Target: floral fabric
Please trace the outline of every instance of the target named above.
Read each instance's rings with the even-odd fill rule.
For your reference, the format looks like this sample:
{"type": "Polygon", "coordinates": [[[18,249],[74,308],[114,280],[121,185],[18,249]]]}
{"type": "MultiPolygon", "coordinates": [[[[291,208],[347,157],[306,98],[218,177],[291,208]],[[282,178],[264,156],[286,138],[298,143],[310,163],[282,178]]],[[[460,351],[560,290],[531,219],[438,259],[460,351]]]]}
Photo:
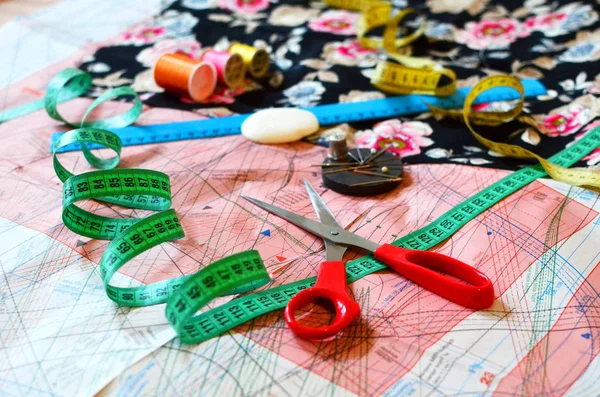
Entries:
{"type": "MultiPolygon", "coordinates": [[[[369,81],[376,64],[387,57],[382,51],[364,48],[357,42],[355,24],[359,16],[356,12],[329,8],[321,1],[279,0],[170,0],[161,14],[143,24],[131,27],[85,62],[81,67],[94,75],[92,96],[100,95],[106,89],[125,84],[132,85],[147,105],[178,108],[209,114],[216,108],[226,107],[228,112],[244,113],[275,106],[309,107],[329,103],[359,101],[385,97],[369,81]],[[269,51],[273,69],[282,71],[284,84],[276,89],[261,81],[247,80],[243,87],[233,90],[221,87],[201,105],[164,93],[153,81],[152,66],[162,54],[178,52],[197,58],[207,46],[225,50],[232,41],[239,41],[269,51]]],[[[426,33],[409,50],[412,55],[431,58],[456,72],[459,86],[471,86],[484,76],[507,72],[522,78],[538,78],[548,88],[548,94],[527,100],[526,109],[539,124],[538,132],[514,122],[499,127],[483,129],[483,133],[490,138],[520,145],[547,157],[561,150],[590,130],[600,112],[600,25],[597,6],[593,1],[515,0],[392,0],[397,9],[412,7],[427,17],[426,33]]],[[[437,120],[429,114],[353,123],[349,129],[357,146],[378,148],[385,146],[409,163],[448,162],[512,169],[529,164],[525,161],[505,158],[482,147],[462,124],[447,120],[437,120]]],[[[510,103],[478,104],[477,111],[491,111],[509,108],[510,103]]],[[[583,159],[585,164],[592,166],[600,164],[600,149],[583,159]]],[[[406,29],[415,29],[414,21],[408,21],[406,29]]]]}

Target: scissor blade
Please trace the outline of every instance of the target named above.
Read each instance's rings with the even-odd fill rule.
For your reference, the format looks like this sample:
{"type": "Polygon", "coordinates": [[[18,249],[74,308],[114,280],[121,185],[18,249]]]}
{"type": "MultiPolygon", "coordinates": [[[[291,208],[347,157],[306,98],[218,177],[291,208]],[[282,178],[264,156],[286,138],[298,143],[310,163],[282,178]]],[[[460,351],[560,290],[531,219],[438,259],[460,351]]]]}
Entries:
{"type": "Polygon", "coordinates": [[[334,216],[320,196],[315,190],[311,184],[309,183],[307,179],[304,179],[304,184],[312,204],[317,215],[321,223],[331,226],[336,227],[341,229],[342,227],[339,225],[334,216]]]}
{"type": "Polygon", "coordinates": [[[323,224],[270,204],[244,195],[240,196],[249,201],[255,205],[288,221],[291,223],[324,239],[331,240],[331,231],[344,231],[337,227],[327,226],[323,224]]]}

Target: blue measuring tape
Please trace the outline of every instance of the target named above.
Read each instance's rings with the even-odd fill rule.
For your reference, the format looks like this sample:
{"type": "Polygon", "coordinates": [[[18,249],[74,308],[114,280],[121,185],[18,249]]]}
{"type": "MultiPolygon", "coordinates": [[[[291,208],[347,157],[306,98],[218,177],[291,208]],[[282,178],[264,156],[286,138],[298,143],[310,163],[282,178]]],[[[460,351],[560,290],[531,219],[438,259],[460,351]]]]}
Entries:
{"type": "MultiPolygon", "coordinates": [[[[467,87],[457,90],[453,95],[446,97],[439,97],[415,95],[398,96],[361,102],[321,105],[306,109],[314,113],[321,125],[329,125],[347,122],[354,122],[423,113],[430,111],[424,101],[439,108],[446,109],[462,108],[466,97],[471,88],[467,87]]],[[[140,145],[184,140],[209,138],[240,134],[242,122],[251,114],[244,114],[219,118],[140,126],[132,126],[110,130],[121,138],[123,146],[140,145]]],[[[474,104],[506,100],[520,99],[519,93],[509,87],[495,87],[480,94],[474,104]]],[[[546,94],[546,88],[537,80],[533,79],[522,79],[526,98],[546,94]]],[[[59,149],[58,152],[81,150],[79,144],[73,144],[59,149]]],[[[52,137],[51,146],[65,133],[56,133],[52,137]]],[[[90,149],[101,148],[101,145],[89,144],[90,149]]]]}

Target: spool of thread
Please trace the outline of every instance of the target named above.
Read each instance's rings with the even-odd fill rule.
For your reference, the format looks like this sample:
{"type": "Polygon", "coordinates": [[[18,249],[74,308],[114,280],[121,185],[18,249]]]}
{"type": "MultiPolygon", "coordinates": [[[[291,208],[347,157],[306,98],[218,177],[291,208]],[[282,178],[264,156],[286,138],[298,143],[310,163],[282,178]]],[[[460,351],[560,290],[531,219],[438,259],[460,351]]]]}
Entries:
{"type": "Polygon", "coordinates": [[[159,58],[154,68],[154,77],[156,84],[164,89],[168,92],[182,96],[189,96],[193,101],[199,102],[207,98],[214,92],[217,81],[217,71],[214,65],[210,63],[194,60],[183,54],[165,54],[159,58]]]}
{"type": "Polygon", "coordinates": [[[275,71],[267,76],[268,77],[268,81],[267,83],[269,87],[276,90],[280,89],[283,84],[284,80],[283,74],[279,71],[275,71]]]}
{"type": "Polygon", "coordinates": [[[239,54],[233,54],[227,51],[217,51],[210,49],[202,53],[201,60],[207,62],[211,63],[216,67],[218,81],[226,85],[231,88],[236,88],[244,81],[246,70],[243,59],[239,54]]]}
{"type": "Polygon", "coordinates": [[[228,52],[235,54],[239,54],[243,59],[245,66],[252,77],[260,78],[266,75],[269,69],[270,58],[268,53],[262,49],[257,49],[251,46],[236,42],[229,47],[228,52]]]}

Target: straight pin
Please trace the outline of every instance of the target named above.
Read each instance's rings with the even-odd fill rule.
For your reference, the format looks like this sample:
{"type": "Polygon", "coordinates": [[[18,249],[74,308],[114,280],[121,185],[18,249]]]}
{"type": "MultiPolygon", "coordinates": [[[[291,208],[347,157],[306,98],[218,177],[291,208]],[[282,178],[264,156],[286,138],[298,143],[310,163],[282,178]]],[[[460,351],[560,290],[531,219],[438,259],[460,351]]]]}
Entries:
{"type": "Polygon", "coordinates": [[[362,165],[363,163],[356,158],[352,153],[348,152],[348,155],[359,164],[362,165]]]}
{"type": "Polygon", "coordinates": [[[327,171],[328,172],[323,172],[323,174],[330,174],[347,171],[353,171],[357,169],[369,168],[376,167],[372,165],[363,165],[361,166],[345,168],[337,170],[327,171]]]}
{"type": "Polygon", "coordinates": [[[402,181],[402,178],[396,178],[392,179],[386,179],[378,181],[365,182],[349,185],[350,186],[360,186],[376,184],[382,183],[395,182],[402,181]]]}
{"type": "Polygon", "coordinates": [[[368,163],[369,162],[371,157],[372,157],[374,153],[373,150],[374,150],[372,147],[371,152],[372,153],[368,153],[370,154],[364,159],[364,162],[368,163]]]}
{"type": "Polygon", "coordinates": [[[371,172],[359,170],[356,170],[352,172],[368,175],[371,175],[394,179],[398,177],[387,174],[371,172]]]}
{"type": "Polygon", "coordinates": [[[364,161],[369,162],[373,161],[387,151],[387,147],[372,155],[366,160],[364,161]]]}
{"type": "Polygon", "coordinates": [[[339,166],[348,165],[352,166],[357,165],[359,164],[355,162],[353,163],[331,163],[313,164],[309,164],[309,167],[328,167],[339,166]]]}
{"type": "MultiPolygon", "coordinates": [[[[394,162],[400,160],[397,158],[392,158],[388,159],[382,160],[378,163],[394,162]]],[[[393,166],[392,164],[391,166],[393,166]]]]}
{"type": "Polygon", "coordinates": [[[386,151],[387,150],[387,146],[386,148],[382,149],[378,152],[373,148],[371,149],[372,151],[365,161],[365,162],[369,162],[373,160],[374,158],[378,157],[381,153],[386,151]]]}

